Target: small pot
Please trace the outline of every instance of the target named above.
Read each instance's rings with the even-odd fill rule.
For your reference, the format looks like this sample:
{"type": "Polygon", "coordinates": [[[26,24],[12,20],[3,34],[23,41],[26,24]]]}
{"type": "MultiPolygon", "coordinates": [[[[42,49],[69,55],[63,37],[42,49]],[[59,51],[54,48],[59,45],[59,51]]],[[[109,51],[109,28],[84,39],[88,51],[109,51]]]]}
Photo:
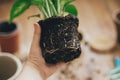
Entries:
{"type": "Polygon", "coordinates": [[[115,10],[115,12],[113,14],[113,18],[116,25],[118,38],[118,42],[120,43],[120,9],[119,9],[115,10]]]}
{"type": "Polygon", "coordinates": [[[0,53],[0,80],[15,80],[16,77],[17,79],[17,77],[20,73],[22,69],[22,65],[19,59],[15,56],[9,53],[0,53]]]}
{"type": "Polygon", "coordinates": [[[6,52],[15,53],[19,51],[19,32],[20,34],[18,26],[14,23],[9,24],[8,22],[3,22],[1,23],[0,24],[0,42],[1,50],[2,52],[6,52]]]}

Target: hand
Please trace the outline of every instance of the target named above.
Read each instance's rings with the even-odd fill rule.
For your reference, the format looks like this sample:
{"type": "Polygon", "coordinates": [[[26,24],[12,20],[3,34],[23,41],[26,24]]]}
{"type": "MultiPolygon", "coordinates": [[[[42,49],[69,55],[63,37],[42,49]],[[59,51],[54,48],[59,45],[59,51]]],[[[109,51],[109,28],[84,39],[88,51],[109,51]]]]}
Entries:
{"type": "Polygon", "coordinates": [[[120,67],[110,70],[109,74],[111,75],[111,79],[114,80],[120,80],[120,67]]]}
{"type": "Polygon", "coordinates": [[[51,75],[59,68],[66,63],[60,63],[56,65],[47,65],[45,62],[43,56],[42,58],[42,54],[40,46],[39,47],[40,41],[39,43],[40,39],[41,29],[39,25],[40,24],[35,23],[37,24],[34,24],[34,29],[35,29],[32,43],[30,51],[30,55],[28,59],[27,63],[35,68],[40,72],[41,76],[45,79],[49,77],[51,75]]]}

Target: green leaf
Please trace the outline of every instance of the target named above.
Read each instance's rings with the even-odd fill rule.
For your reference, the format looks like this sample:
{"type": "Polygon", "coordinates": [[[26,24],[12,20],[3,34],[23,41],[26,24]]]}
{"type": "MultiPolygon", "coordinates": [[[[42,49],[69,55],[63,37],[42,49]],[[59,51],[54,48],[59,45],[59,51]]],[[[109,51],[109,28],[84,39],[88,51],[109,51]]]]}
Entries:
{"type": "Polygon", "coordinates": [[[31,0],[31,4],[36,5],[38,7],[42,7],[44,5],[44,1],[42,0],[31,0]]]}
{"type": "Polygon", "coordinates": [[[22,13],[28,9],[31,5],[35,5],[36,6],[41,10],[43,14],[45,19],[50,17],[53,16],[61,16],[65,13],[63,12],[69,12],[70,14],[77,15],[78,13],[77,12],[77,8],[76,10],[75,6],[69,4],[74,1],[76,0],[16,0],[16,1],[13,6],[11,10],[10,18],[9,22],[11,23],[14,19],[15,18],[22,14],[22,13]]]}
{"type": "Polygon", "coordinates": [[[69,4],[74,1],[76,0],[61,0],[61,6],[64,8],[69,4]]]}
{"type": "Polygon", "coordinates": [[[69,5],[65,8],[65,12],[67,12],[76,16],[78,15],[78,12],[75,6],[73,5],[69,5]]]}
{"type": "Polygon", "coordinates": [[[17,0],[14,4],[11,10],[10,18],[9,23],[11,23],[14,19],[15,18],[19,16],[20,15],[29,8],[31,4],[30,4],[29,0],[17,0]]]}

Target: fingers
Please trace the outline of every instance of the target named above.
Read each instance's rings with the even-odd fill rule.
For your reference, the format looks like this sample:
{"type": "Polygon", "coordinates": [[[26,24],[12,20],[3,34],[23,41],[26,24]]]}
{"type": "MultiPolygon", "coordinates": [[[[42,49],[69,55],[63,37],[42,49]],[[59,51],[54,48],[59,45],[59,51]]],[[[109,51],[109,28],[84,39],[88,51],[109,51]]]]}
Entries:
{"type": "Polygon", "coordinates": [[[32,44],[32,46],[37,46],[35,45],[39,46],[40,37],[41,31],[41,29],[38,23],[35,23],[34,26],[34,34],[32,44]]]}

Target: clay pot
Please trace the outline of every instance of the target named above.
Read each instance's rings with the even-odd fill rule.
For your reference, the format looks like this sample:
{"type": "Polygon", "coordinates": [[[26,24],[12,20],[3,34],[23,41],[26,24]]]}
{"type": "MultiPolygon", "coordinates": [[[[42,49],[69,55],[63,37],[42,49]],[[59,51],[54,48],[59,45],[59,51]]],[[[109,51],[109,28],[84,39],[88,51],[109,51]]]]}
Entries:
{"type": "Polygon", "coordinates": [[[6,52],[15,53],[19,51],[19,30],[18,26],[14,23],[9,24],[8,22],[3,22],[1,23],[0,24],[0,42],[1,50],[2,52],[6,52]]]}
{"type": "Polygon", "coordinates": [[[115,12],[113,14],[113,18],[116,25],[118,38],[118,42],[120,43],[120,9],[119,9],[115,10],[115,12]]]}

